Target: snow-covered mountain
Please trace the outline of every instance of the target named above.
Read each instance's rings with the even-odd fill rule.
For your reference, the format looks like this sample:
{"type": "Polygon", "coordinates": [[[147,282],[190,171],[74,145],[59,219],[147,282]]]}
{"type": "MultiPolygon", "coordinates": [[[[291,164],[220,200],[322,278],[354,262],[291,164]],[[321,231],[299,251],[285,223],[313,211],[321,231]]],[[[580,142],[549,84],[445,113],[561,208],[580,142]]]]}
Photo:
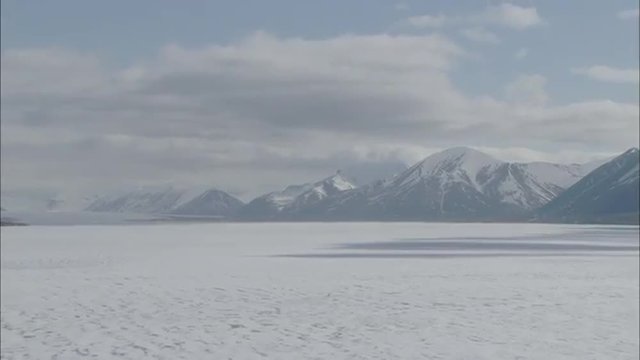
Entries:
{"type": "Polygon", "coordinates": [[[313,184],[311,188],[297,196],[291,203],[280,211],[280,217],[286,219],[302,219],[310,217],[318,217],[322,218],[324,215],[323,208],[317,209],[315,205],[323,203],[327,199],[334,197],[338,197],[345,192],[356,189],[356,186],[339,173],[334,175],[313,184]]]}
{"type": "Polygon", "coordinates": [[[173,187],[167,187],[159,189],[142,188],[137,190],[111,196],[101,197],[86,207],[85,211],[100,212],[154,214],[169,214],[215,216],[232,216],[243,205],[241,201],[226,193],[216,189],[204,189],[200,188],[186,189],[181,189],[173,187]]]}
{"type": "Polygon", "coordinates": [[[585,174],[585,169],[578,165],[563,165],[539,162],[533,163],[502,163],[485,182],[480,184],[480,191],[496,199],[501,203],[510,204],[527,211],[540,207],[550,201],[565,189],[579,180],[585,174]]]}
{"type": "Polygon", "coordinates": [[[300,185],[291,185],[280,191],[272,192],[261,196],[251,201],[239,210],[239,218],[246,220],[257,220],[264,221],[273,219],[286,207],[295,201],[296,197],[310,189],[313,184],[302,184],[300,185]]]}
{"type": "Polygon", "coordinates": [[[278,220],[500,220],[523,218],[533,210],[547,203],[582,177],[588,168],[579,164],[563,165],[542,162],[528,163],[511,163],[499,160],[479,151],[464,147],[457,147],[433,154],[392,178],[357,187],[347,180],[341,173],[316,183],[288,187],[284,191],[267,194],[252,201],[239,212],[243,219],[278,220]]]}
{"type": "Polygon", "coordinates": [[[640,198],[639,199],[640,157],[638,148],[632,148],[594,170],[543,207],[537,213],[538,218],[543,221],[582,222],[616,221],[638,223],[638,218],[640,198]]]}
{"type": "Polygon", "coordinates": [[[561,165],[541,162],[533,163],[513,163],[505,162],[473,149],[462,147],[456,147],[431,155],[390,180],[381,181],[355,189],[348,189],[303,206],[291,207],[281,213],[292,219],[299,218],[313,220],[487,220],[524,218],[526,214],[548,202],[581,178],[585,171],[581,165],[561,165]]]}
{"type": "Polygon", "coordinates": [[[446,217],[468,217],[468,213],[487,213],[490,206],[490,198],[483,193],[483,185],[495,178],[495,172],[504,163],[483,153],[467,148],[453,148],[432,155],[411,167],[381,188],[369,196],[366,206],[368,216],[384,219],[434,219],[446,217]]]}
{"type": "Polygon", "coordinates": [[[240,218],[246,220],[272,220],[293,217],[297,217],[299,213],[304,213],[318,203],[327,198],[356,188],[356,186],[339,173],[336,174],[312,184],[293,185],[287,187],[281,191],[269,193],[254,199],[241,209],[239,213],[240,218]]]}

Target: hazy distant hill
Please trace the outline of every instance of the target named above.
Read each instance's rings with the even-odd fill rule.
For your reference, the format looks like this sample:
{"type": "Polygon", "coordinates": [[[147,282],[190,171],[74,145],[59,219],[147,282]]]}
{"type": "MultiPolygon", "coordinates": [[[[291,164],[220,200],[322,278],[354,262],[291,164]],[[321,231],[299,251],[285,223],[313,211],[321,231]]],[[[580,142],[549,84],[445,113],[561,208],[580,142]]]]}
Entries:
{"type": "Polygon", "coordinates": [[[85,211],[98,212],[125,213],[156,214],[169,214],[230,217],[234,215],[244,205],[240,200],[222,191],[215,189],[204,189],[199,188],[189,189],[180,189],[172,187],[167,187],[160,189],[141,189],[116,195],[101,197],[86,207],[85,211]]]}

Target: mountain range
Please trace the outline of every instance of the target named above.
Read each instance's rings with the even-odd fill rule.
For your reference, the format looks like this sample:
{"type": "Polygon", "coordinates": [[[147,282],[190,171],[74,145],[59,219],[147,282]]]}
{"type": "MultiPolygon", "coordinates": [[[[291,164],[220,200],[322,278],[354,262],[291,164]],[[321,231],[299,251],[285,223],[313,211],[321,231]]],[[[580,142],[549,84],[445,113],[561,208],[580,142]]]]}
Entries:
{"type": "MultiPolygon", "coordinates": [[[[82,205],[82,210],[87,212],[157,214],[190,217],[203,217],[242,221],[533,221],[556,222],[613,222],[638,223],[638,149],[634,148],[612,159],[582,164],[565,165],[541,162],[523,163],[502,161],[476,150],[465,147],[456,147],[433,154],[408,168],[388,163],[383,170],[370,166],[356,171],[340,171],[319,181],[288,186],[281,190],[262,195],[245,204],[240,200],[220,190],[211,188],[194,188],[184,189],[169,187],[157,189],[143,188],[117,194],[87,198],[74,202],[82,205]]],[[[54,199],[44,206],[48,210],[54,210],[65,201],[54,199]]]]}
{"type": "Polygon", "coordinates": [[[338,174],[315,184],[311,188],[328,187],[336,190],[326,192],[325,196],[308,197],[303,190],[298,195],[285,189],[282,193],[270,193],[251,202],[240,211],[239,218],[247,220],[315,220],[448,221],[481,221],[526,219],[532,211],[544,205],[578,181],[592,169],[594,165],[562,165],[547,163],[511,163],[498,160],[474,149],[459,147],[433,154],[392,178],[357,187],[349,183],[338,174]],[[335,187],[329,185],[336,181],[344,185],[335,187]],[[282,200],[286,192],[286,203],[282,200]]]}

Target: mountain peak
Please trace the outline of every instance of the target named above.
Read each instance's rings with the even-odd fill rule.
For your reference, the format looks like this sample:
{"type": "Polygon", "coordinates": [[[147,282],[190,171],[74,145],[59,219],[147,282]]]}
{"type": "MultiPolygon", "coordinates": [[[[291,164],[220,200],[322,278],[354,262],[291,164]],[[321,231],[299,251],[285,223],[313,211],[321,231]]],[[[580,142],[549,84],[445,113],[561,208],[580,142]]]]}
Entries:
{"type": "Polygon", "coordinates": [[[463,154],[476,152],[477,153],[481,153],[481,152],[477,150],[470,147],[464,146],[457,146],[449,148],[439,151],[442,153],[459,154],[463,154]]]}
{"type": "Polygon", "coordinates": [[[356,188],[356,186],[343,176],[339,170],[335,174],[315,184],[316,186],[324,184],[329,184],[337,190],[341,191],[348,190],[356,188]]]}
{"type": "Polygon", "coordinates": [[[466,157],[464,158],[470,157],[483,158],[487,160],[494,161],[498,161],[498,160],[487,154],[478,150],[468,147],[464,146],[455,147],[449,148],[433,154],[429,157],[437,156],[438,157],[466,157]]]}
{"type": "Polygon", "coordinates": [[[612,159],[614,162],[621,163],[625,163],[628,161],[632,161],[635,163],[639,162],[638,161],[638,156],[639,152],[638,148],[634,147],[632,147],[621,154],[617,156],[612,159]]]}
{"type": "Polygon", "coordinates": [[[499,165],[504,163],[484,153],[474,149],[466,147],[454,147],[432,154],[419,163],[423,172],[429,173],[433,173],[445,168],[459,167],[470,173],[476,173],[486,166],[499,165]]]}
{"type": "Polygon", "coordinates": [[[476,178],[483,171],[499,167],[503,162],[479,151],[466,147],[455,147],[432,154],[403,173],[393,180],[394,186],[407,186],[431,177],[442,178],[447,178],[446,182],[466,182],[477,188],[476,178]]]}

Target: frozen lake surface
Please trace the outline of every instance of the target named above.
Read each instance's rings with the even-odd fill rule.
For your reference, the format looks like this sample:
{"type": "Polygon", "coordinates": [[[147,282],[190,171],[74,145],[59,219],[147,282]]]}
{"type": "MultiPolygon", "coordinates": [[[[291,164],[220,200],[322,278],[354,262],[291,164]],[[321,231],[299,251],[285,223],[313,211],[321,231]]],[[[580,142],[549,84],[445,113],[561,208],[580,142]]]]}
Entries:
{"type": "Polygon", "coordinates": [[[473,224],[300,223],[294,224],[189,224],[163,225],[2,227],[1,232],[1,359],[486,359],[637,359],[639,350],[639,267],[638,227],[519,224],[473,224]]]}

